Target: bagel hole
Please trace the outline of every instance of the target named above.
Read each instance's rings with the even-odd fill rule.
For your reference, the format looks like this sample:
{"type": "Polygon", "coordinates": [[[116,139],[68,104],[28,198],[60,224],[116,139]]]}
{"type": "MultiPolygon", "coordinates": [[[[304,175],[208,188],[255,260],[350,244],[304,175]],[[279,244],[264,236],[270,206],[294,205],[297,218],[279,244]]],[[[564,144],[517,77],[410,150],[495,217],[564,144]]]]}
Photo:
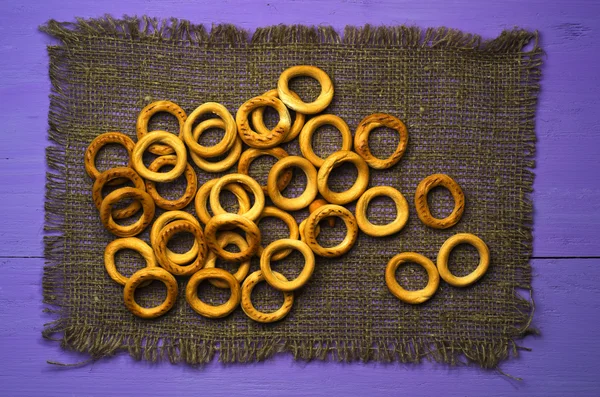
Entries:
{"type": "Polygon", "coordinates": [[[135,250],[127,248],[119,250],[115,253],[114,260],[115,265],[118,272],[124,276],[129,278],[137,271],[147,266],[146,262],[140,253],[135,250]]]}
{"type": "Polygon", "coordinates": [[[291,180],[287,187],[281,192],[284,197],[291,198],[295,198],[301,196],[305,190],[307,185],[307,178],[305,173],[301,169],[300,172],[294,172],[291,180]]]}
{"type": "MultiPolygon", "coordinates": [[[[305,265],[305,259],[301,252],[297,251],[299,250],[292,249],[290,254],[286,257],[280,260],[276,261],[271,258],[270,265],[271,263],[271,269],[275,271],[284,275],[288,281],[292,280],[298,277],[303,269],[305,265]]],[[[274,252],[274,255],[282,251],[284,249],[274,252]]]]}
{"type": "MultiPolygon", "coordinates": [[[[232,253],[237,253],[241,252],[240,248],[237,245],[233,244],[229,244],[224,247],[225,252],[226,251],[232,253]]],[[[231,263],[231,266],[227,267],[224,268],[229,271],[233,269],[234,271],[235,272],[239,266],[239,263],[231,263]]],[[[234,232],[245,238],[245,232],[241,231],[241,229],[235,229],[234,232]]],[[[222,260],[218,257],[218,261],[221,260],[221,262],[225,263],[227,262],[222,260]]],[[[221,266],[216,266],[219,267],[221,266]]]]}
{"type": "Polygon", "coordinates": [[[439,219],[443,219],[449,216],[452,212],[454,208],[455,203],[453,198],[449,190],[442,186],[436,186],[429,191],[427,198],[428,205],[431,215],[435,218],[439,219]]]}
{"type": "MultiPolygon", "coordinates": [[[[225,130],[221,128],[215,128],[211,128],[204,130],[197,140],[200,145],[207,147],[211,147],[217,144],[222,141],[225,135],[225,130]]],[[[218,161],[218,156],[210,159],[212,163],[212,161],[218,161]]],[[[226,155],[224,153],[223,157],[226,155]]]]}
{"type": "Polygon", "coordinates": [[[321,90],[321,86],[317,79],[307,76],[298,76],[293,78],[288,81],[288,88],[299,96],[304,103],[308,103],[313,102],[317,99],[320,94],[321,90]]]}
{"type": "Polygon", "coordinates": [[[156,280],[152,280],[150,284],[144,287],[140,286],[136,289],[134,294],[134,298],[138,305],[145,308],[150,308],[158,306],[166,300],[167,296],[167,289],[164,283],[156,280]]]}
{"type": "Polygon", "coordinates": [[[95,165],[97,170],[101,172],[118,167],[128,167],[129,161],[129,154],[125,148],[125,147],[120,144],[114,143],[108,143],[100,148],[95,157],[95,165]]]}
{"type": "Polygon", "coordinates": [[[466,276],[475,271],[479,264],[480,258],[477,249],[471,245],[463,243],[454,247],[450,253],[448,260],[448,269],[454,276],[459,277],[466,276]]]}
{"type": "Polygon", "coordinates": [[[277,240],[282,239],[286,239],[290,238],[290,231],[286,223],[282,220],[276,217],[272,216],[268,216],[261,219],[258,225],[261,232],[261,245],[265,247],[277,240]]]}
{"type": "Polygon", "coordinates": [[[316,129],[313,134],[311,144],[314,153],[323,160],[330,156],[333,153],[342,149],[342,143],[343,141],[342,136],[339,130],[333,126],[326,124],[316,129]]]}
{"type": "MultiPolygon", "coordinates": [[[[170,182],[161,182],[159,183],[155,182],[154,185],[156,190],[161,197],[167,200],[176,200],[180,198],[184,195],[187,185],[186,173],[184,173],[174,180],[170,182]]],[[[175,166],[168,164],[160,168],[159,172],[167,172],[173,169],[175,166]]]]}
{"type": "MultiPolygon", "coordinates": [[[[218,306],[226,303],[229,299],[231,295],[231,292],[229,288],[218,288],[214,286],[206,279],[201,282],[198,287],[197,292],[198,298],[203,302],[210,305],[214,306],[218,306]]],[[[220,282],[224,280],[219,279],[220,282]]]]}
{"type": "Polygon", "coordinates": [[[177,233],[168,241],[167,246],[172,252],[177,253],[184,253],[188,251],[192,248],[195,238],[191,232],[184,231],[180,231],[182,232],[177,233]]]}
{"type": "Polygon", "coordinates": [[[358,170],[354,164],[350,162],[344,162],[338,166],[333,168],[330,173],[328,179],[327,184],[330,190],[337,193],[343,192],[349,190],[353,186],[356,181],[358,177],[358,170]]]}
{"type": "MultiPolygon", "coordinates": [[[[262,186],[266,186],[269,172],[273,166],[278,160],[276,157],[269,155],[263,155],[258,157],[250,164],[248,172],[249,176],[254,179],[262,186]]],[[[284,176],[284,173],[280,174],[284,176]]]]}
{"type": "Polygon", "coordinates": [[[335,217],[336,220],[335,227],[328,226],[329,218],[324,218],[319,224],[320,228],[320,232],[317,238],[318,244],[324,248],[329,248],[334,247],[340,244],[345,239],[347,232],[347,228],[345,222],[339,218],[335,217]]]}
{"type": "Polygon", "coordinates": [[[421,266],[415,263],[408,262],[400,265],[396,271],[396,279],[401,287],[406,290],[411,291],[420,290],[425,288],[428,282],[428,275],[426,270],[421,266]]]}
{"type": "MultiPolygon", "coordinates": [[[[215,267],[221,269],[225,270],[231,274],[235,274],[238,270],[242,263],[235,263],[228,261],[222,259],[217,257],[215,264],[215,267]]],[[[229,252],[238,252],[240,251],[238,247],[232,244],[231,244],[224,248],[229,252]]]]}
{"type": "Polygon", "coordinates": [[[165,131],[170,132],[178,136],[180,131],[179,122],[177,118],[173,115],[167,112],[158,112],[152,115],[148,123],[147,130],[148,132],[157,131],[165,131]]]}
{"type": "MultiPolygon", "coordinates": [[[[269,106],[265,106],[262,119],[263,119],[264,126],[270,130],[274,129],[278,123],[280,118],[278,113],[273,107],[269,106]]],[[[254,128],[253,129],[256,131],[254,128]]]]}
{"type": "Polygon", "coordinates": [[[369,222],[375,225],[386,225],[392,223],[396,219],[397,215],[397,210],[395,202],[390,197],[384,196],[376,196],[370,201],[366,212],[367,218],[369,222]]]}
{"type": "Polygon", "coordinates": [[[255,285],[251,295],[251,300],[254,307],[259,311],[265,313],[271,313],[279,309],[283,305],[284,301],[283,293],[270,286],[265,280],[255,285]]]}
{"type": "Polygon", "coordinates": [[[393,155],[397,148],[400,141],[400,138],[398,132],[388,127],[378,127],[370,131],[368,142],[369,148],[374,157],[381,159],[386,159],[393,155]]]}

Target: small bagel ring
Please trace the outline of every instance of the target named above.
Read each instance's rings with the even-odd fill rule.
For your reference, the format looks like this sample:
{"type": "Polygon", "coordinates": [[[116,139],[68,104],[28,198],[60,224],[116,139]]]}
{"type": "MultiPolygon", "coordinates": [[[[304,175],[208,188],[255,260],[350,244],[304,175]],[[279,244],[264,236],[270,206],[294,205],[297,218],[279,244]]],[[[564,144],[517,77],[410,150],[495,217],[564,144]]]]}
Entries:
{"type": "Polygon", "coordinates": [[[241,105],[236,114],[236,122],[239,135],[242,140],[249,146],[262,149],[274,147],[282,143],[287,136],[290,130],[291,120],[288,110],[282,101],[275,97],[263,96],[259,96],[250,99],[241,105]],[[278,112],[279,118],[278,124],[267,134],[261,134],[254,131],[250,126],[248,118],[250,114],[253,110],[265,106],[273,107],[278,112]]]}
{"type": "Polygon", "coordinates": [[[269,197],[277,207],[287,211],[294,211],[299,210],[308,206],[313,202],[317,195],[317,171],[310,161],[300,156],[289,156],[281,159],[272,167],[269,173],[267,181],[267,188],[269,197]],[[288,198],[283,196],[278,188],[277,183],[280,179],[280,175],[289,168],[294,166],[299,168],[306,174],[307,184],[305,190],[300,196],[293,198],[288,198]]]}
{"type": "Polygon", "coordinates": [[[393,257],[387,264],[385,274],[385,281],[391,293],[399,299],[410,304],[419,304],[428,300],[434,295],[438,288],[439,284],[439,275],[435,266],[431,260],[420,254],[412,252],[404,252],[393,257]],[[424,289],[413,291],[406,290],[399,285],[396,279],[395,272],[400,265],[408,262],[415,263],[425,268],[428,274],[428,283],[424,289]]]}
{"type": "MultiPolygon", "coordinates": [[[[158,245],[158,236],[160,231],[169,223],[175,220],[186,220],[200,227],[198,220],[191,214],[184,211],[168,211],[159,216],[153,223],[150,234],[150,241],[152,246],[154,247],[158,245]]],[[[197,257],[198,253],[198,244],[195,239],[193,245],[186,253],[176,253],[167,248],[166,253],[170,261],[176,264],[181,265],[189,263],[197,257]]]]}
{"type": "Polygon", "coordinates": [[[170,182],[182,175],[186,168],[187,164],[187,153],[184,143],[177,137],[170,133],[163,131],[155,131],[146,135],[139,140],[135,146],[132,155],[133,167],[141,177],[156,182],[170,182]],[[177,161],[173,169],[165,173],[160,173],[149,170],[144,164],[142,158],[144,152],[151,144],[157,142],[161,142],[169,145],[175,150],[177,161]]]}
{"type": "Polygon", "coordinates": [[[300,288],[311,278],[315,265],[315,259],[314,254],[310,247],[302,241],[290,239],[281,239],[269,244],[264,250],[260,258],[260,268],[267,283],[277,290],[290,292],[300,288]],[[305,262],[304,266],[298,277],[290,281],[285,281],[281,280],[274,275],[271,268],[271,259],[274,253],[290,248],[298,251],[304,256],[305,262]]]}
{"type": "Polygon", "coordinates": [[[379,237],[391,235],[401,230],[405,225],[408,219],[409,213],[409,208],[408,203],[404,196],[397,190],[388,186],[378,186],[367,190],[359,199],[356,206],[356,218],[359,228],[365,233],[371,236],[379,237]],[[370,201],[377,196],[386,196],[392,199],[395,204],[397,214],[395,220],[390,223],[383,225],[375,225],[370,222],[367,217],[367,211],[370,201]]]}
{"type": "Polygon", "coordinates": [[[106,270],[111,279],[121,285],[125,285],[129,278],[123,275],[117,270],[115,262],[115,254],[122,249],[130,249],[139,253],[144,259],[146,263],[146,267],[156,267],[157,263],[152,248],[142,240],[132,237],[127,238],[122,238],[111,241],[106,247],[104,254],[104,262],[106,270]]]}
{"type": "MultiPolygon", "coordinates": [[[[146,181],[146,191],[151,195],[154,200],[156,205],[161,208],[167,210],[178,210],[184,208],[193,200],[197,190],[197,177],[193,167],[187,163],[184,173],[187,184],[186,188],[182,196],[175,200],[169,200],[164,198],[159,194],[153,181],[149,180],[146,181]]],[[[177,162],[177,157],[172,155],[167,155],[156,158],[148,168],[151,171],[159,171],[164,165],[175,165],[177,162]]]]}
{"type": "Polygon", "coordinates": [[[328,204],[320,207],[310,214],[306,221],[305,232],[306,243],[312,250],[317,255],[330,258],[340,256],[349,251],[355,243],[358,235],[358,228],[355,217],[349,210],[341,206],[332,204],[328,204]],[[347,231],[345,238],[341,243],[333,247],[323,248],[317,241],[317,226],[321,220],[331,216],[340,217],[346,225],[347,231]]]}
{"type": "MultiPolygon", "coordinates": [[[[208,200],[211,190],[220,178],[215,178],[204,183],[198,190],[195,200],[195,205],[196,213],[201,222],[206,225],[213,216],[208,212],[207,205],[208,200]]],[[[236,196],[239,205],[238,214],[246,213],[250,208],[250,201],[246,191],[240,185],[234,184],[224,185],[223,189],[228,190],[236,196]]]]}
{"type": "Polygon", "coordinates": [[[351,151],[337,151],[328,157],[318,171],[317,182],[318,190],[325,200],[333,204],[337,204],[341,205],[349,203],[360,197],[365,191],[369,182],[369,168],[366,162],[357,154],[351,151]],[[330,190],[327,184],[330,173],[335,167],[344,162],[351,162],[356,166],[358,173],[356,181],[350,189],[342,192],[334,192],[330,190]]]}
{"type": "Polygon", "coordinates": [[[415,192],[415,205],[418,217],[427,226],[437,229],[446,229],[452,227],[459,221],[463,214],[465,206],[465,197],[463,192],[459,185],[451,178],[447,175],[443,174],[433,174],[423,179],[419,184],[415,192]],[[430,190],[437,186],[442,186],[449,190],[452,195],[455,202],[454,208],[451,214],[445,218],[441,219],[435,218],[431,215],[427,200],[427,196],[430,190]]]}
{"type": "Polygon", "coordinates": [[[208,246],[216,255],[225,260],[236,263],[247,261],[255,254],[260,245],[261,235],[257,225],[247,218],[236,214],[226,213],[214,216],[206,225],[205,230],[205,238],[208,246]],[[222,229],[230,229],[233,228],[240,228],[245,231],[248,248],[236,253],[229,252],[221,247],[217,240],[217,232],[222,229]]]}
{"type": "MultiPolygon", "coordinates": [[[[263,218],[268,217],[273,217],[277,218],[281,220],[285,223],[289,230],[289,238],[295,240],[299,240],[299,228],[294,217],[288,213],[276,207],[270,206],[266,206],[261,214],[256,221],[257,226],[263,218]]],[[[276,261],[281,260],[285,258],[291,253],[291,249],[280,251],[273,255],[272,260],[276,261]]],[[[264,248],[260,245],[257,252],[257,256],[261,256],[264,248]]]]}
{"type": "MultiPolygon", "coordinates": [[[[265,109],[265,107],[261,107],[254,110],[251,115],[252,123],[256,131],[261,134],[267,134],[271,133],[271,130],[267,128],[263,120],[265,109]]],[[[289,142],[296,138],[300,133],[304,125],[305,119],[305,115],[296,111],[295,119],[286,137],[283,141],[283,143],[289,142]]],[[[277,88],[264,93],[263,96],[268,96],[278,98],[277,88]]],[[[289,91],[294,98],[301,100],[301,99],[294,91],[289,91]]]]}
{"type": "MultiPolygon", "coordinates": [[[[251,294],[255,286],[260,282],[265,280],[261,270],[254,272],[247,277],[242,286],[241,291],[241,307],[245,314],[250,318],[255,321],[263,323],[269,323],[281,320],[290,312],[294,301],[294,294],[291,292],[283,292],[284,298],[283,305],[276,311],[269,313],[265,313],[260,311],[255,308],[251,301],[251,294]]],[[[287,279],[280,273],[273,271],[273,274],[282,281],[287,281],[287,279]]]]}
{"type": "MultiPolygon", "coordinates": [[[[241,250],[247,249],[248,245],[245,239],[240,235],[234,232],[226,232],[228,231],[219,233],[218,242],[223,248],[230,244],[234,244],[241,250]]],[[[233,275],[241,284],[247,275],[251,266],[250,259],[241,263],[240,264],[237,271],[233,275]]],[[[210,251],[207,259],[203,268],[216,268],[217,255],[214,252],[210,251]]],[[[209,282],[217,288],[228,288],[227,284],[220,280],[214,279],[210,279],[209,282]]]]}
{"type": "Polygon", "coordinates": [[[200,227],[193,223],[186,220],[176,220],[167,224],[159,231],[154,249],[157,260],[162,267],[173,275],[182,276],[188,276],[194,274],[204,266],[204,262],[207,256],[207,248],[204,240],[204,236],[200,227]],[[169,240],[175,235],[182,232],[188,232],[194,235],[195,242],[198,246],[198,252],[192,263],[185,265],[178,264],[171,261],[166,252],[169,240]]]}
{"type": "MultiPolygon", "coordinates": [[[[198,155],[194,152],[190,150],[190,156],[193,162],[201,169],[207,172],[217,173],[225,171],[232,167],[238,160],[242,152],[242,142],[240,138],[236,137],[233,145],[229,150],[228,154],[221,161],[212,162],[198,155]]],[[[220,119],[216,118],[203,121],[194,128],[193,133],[194,140],[197,140],[203,132],[211,128],[218,128],[225,129],[225,123],[220,119]]]]}
{"type": "MultiPolygon", "coordinates": [[[[84,157],[84,166],[87,173],[92,179],[96,179],[101,173],[95,166],[95,160],[99,150],[107,144],[112,143],[116,143],[122,145],[127,151],[129,156],[128,163],[128,167],[132,167],[132,154],[135,144],[132,139],[126,135],[119,132],[107,132],[96,137],[90,144],[86,150],[84,157]]],[[[117,185],[123,182],[122,180],[115,180],[110,182],[109,186],[117,185]]]]}
{"type": "MultiPolygon", "coordinates": [[[[279,147],[275,147],[268,149],[262,149],[250,148],[244,151],[239,159],[238,168],[238,173],[246,175],[249,175],[250,164],[259,157],[269,155],[274,157],[279,160],[290,155],[285,150],[279,147]]],[[[293,174],[291,170],[286,170],[284,174],[278,179],[277,186],[280,191],[285,189],[291,181],[293,174]]],[[[261,186],[264,193],[268,194],[267,186],[261,186]]]]}
{"type": "Polygon", "coordinates": [[[186,287],[186,300],[192,309],[199,314],[205,317],[212,318],[221,318],[226,316],[233,312],[240,302],[241,298],[241,291],[240,284],[233,275],[223,269],[215,268],[203,269],[195,273],[189,280],[186,287]],[[199,284],[206,279],[217,279],[226,283],[230,287],[231,293],[230,297],[226,303],[218,306],[209,305],[201,301],[198,296],[197,291],[199,284]]]}
{"type": "Polygon", "coordinates": [[[354,137],[354,146],[355,150],[367,163],[371,168],[378,169],[386,169],[391,167],[397,163],[403,155],[407,147],[408,139],[408,133],[405,124],[397,118],[388,114],[380,113],[375,113],[364,118],[359,124],[354,137]],[[396,130],[400,135],[398,145],[394,153],[386,159],[378,159],[371,153],[368,141],[370,132],[374,129],[379,127],[387,127],[396,130]]]}
{"type": "Polygon", "coordinates": [[[259,217],[263,210],[265,205],[265,196],[258,182],[246,175],[242,174],[227,174],[219,179],[210,191],[210,202],[213,213],[217,215],[226,213],[219,201],[221,191],[224,186],[234,183],[236,183],[244,185],[250,189],[254,195],[254,204],[249,210],[241,214],[243,216],[253,221],[254,221],[259,217]]]}
{"type": "MultiPolygon", "coordinates": [[[[141,110],[138,116],[136,127],[137,138],[139,139],[148,134],[148,127],[149,121],[153,115],[159,112],[166,112],[176,117],[179,124],[179,139],[183,140],[183,127],[187,117],[185,111],[179,106],[173,102],[165,100],[156,101],[148,105],[141,110]]],[[[148,148],[149,152],[158,155],[167,155],[173,153],[173,149],[165,145],[155,144],[148,148]]]]}
{"type": "Polygon", "coordinates": [[[221,104],[213,102],[208,102],[201,105],[192,112],[188,117],[184,125],[183,134],[184,141],[191,151],[202,157],[209,158],[221,155],[231,149],[235,142],[237,135],[235,120],[229,111],[221,104]],[[192,132],[192,127],[196,119],[207,113],[212,113],[218,116],[225,124],[225,134],[222,140],[213,146],[207,147],[200,145],[194,138],[192,132]]]}
{"type": "MultiPolygon", "coordinates": [[[[143,180],[132,168],[126,167],[119,167],[107,170],[98,175],[92,187],[92,198],[98,210],[100,210],[103,199],[102,194],[102,190],[105,185],[111,185],[111,182],[117,180],[128,180],[132,182],[137,189],[145,191],[146,188],[143,180]]],[[[113,219],[122,219],[127,218],[135,214],[141,208],[141,204],[137,201],[134,201],[126,207],[121,209],[116,209],[112,211],[113,219]]]]}
{"type": "Polygon", "coordinates": [[[321,69],[314,66],[300,65],[288,68],[280,75],[277,88],[279,97],[285,105],[297,112],[305,114],[315,114],[324,110],[331,102],[333,98],[334,90],[333,83],[327,74],[321,69]],[[291,79],[299,76],[307,76],[315,79],[321,84],[321,91],[317,99],[314,102],[306,103],[294,97],[291,92],[288,85],[291,79]]]}
{"type": "Polygon", "coordinates": [[[102,202],[100,213],[100,217],[101,221],[108,231],[120,237],[132,237],[142,232],[152,221],[155,211],[155,205],[150,195],[144,191],[134,188],[128,187],[124,187],[116,190],[107,195],[102,202]],[[143,212],[141,218],[134,223],[126,226],[120,225],[115,222],[112,216],[112,207],[115,203],[124,198],[132,198],[140,201],[143,212]]]}
{"type": "Polygon", "coordinates": [[[441,278],[449,284],[456,287],[466,287],[478,281],[486,272],[489,266],[490,258],[490,254],[489,249],[485,242],[475,235],[468,233],[459,233],[448,238],[441,247],[437,259],[437,268],[441,278]],[[463,243],[471,245],[477,249],[480,259],[478,266],[473,272],[468,275],[461,277],[454,276],[448,268],[448,261],[450,253],[456,246],[463,243]]]}
{"type": "Polygon", "coordinates": [[[299,137],[299,141],[300,149],[304,157],[310,161],[317,168],[322,166],[325,161],[314,153],[312,146],[312,138],[315,131],[320,127],[324,125],[330,125],[336,128],[342,135],[342,146],[340,150],[344,151],[348,151],[352,150],[353,138],[349,127],[343,119],[333,114],[323,114],[311,118],[304,126],[299,137]]]}
{"type": "Polygon", "coordinates": [[[127,309],[135,315],[142,318],[156,318],[166,313],[173,307],[176,302],[178,293],[178,286],[175,277],[165,270],[159,267],[146,267],[135,272],[126,283],[124,289],[124,302],[127,309]],[[141,307],[135,300],[134,295],[136,288],[145,282],[152,280],[156,280],[164,283],[167,290],[167,295],[165,301],[158,306],[150,308],[141,307]]]}

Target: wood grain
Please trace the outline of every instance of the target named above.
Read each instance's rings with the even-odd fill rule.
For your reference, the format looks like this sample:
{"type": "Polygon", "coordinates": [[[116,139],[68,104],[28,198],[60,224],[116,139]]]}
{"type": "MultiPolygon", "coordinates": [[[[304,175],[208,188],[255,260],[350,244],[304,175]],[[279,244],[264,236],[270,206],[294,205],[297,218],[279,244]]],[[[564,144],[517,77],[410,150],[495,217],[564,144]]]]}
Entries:
{"type": "Polygon", "coordinates": [[[3,360],[0,378],[4,394],[16,396],[76,394],[128,396],[141,391],[163,394],[197,395],[199,390],[225,396],[244,394],[251,396],[359,395],[388,396],[403,390],[414,396],[514,395],[553,396],[597,394],[600,350],[595,332],[600,316],[600,259],[539,259],[533,261],[536,305],[535,323],[543,336],[526,338],[521,344],[534,349],[503,365],[502,370],[525,379],[518,383],[496,373],[466,367],[453,369],[428,363],[417,366],[372,364],[296,363],[286,354],[259,365],[221,365],[216,362],[201,369],[164,364],[154,365],[134,361],[125,354],[71,371],[46,364],[47,359],[70,363],[85,360],[85,356],[62,352],[56,343],[44,341],[40,335],[43,324],[54,318],[42,312],[41,293],[44,188],[46,167],[45,156],[49,86],[46,44],[56,43],[36,29],[48,19],[73,20],[75,16],[94,17],[108,13],[118,16],[126,14],[186,18],[209,27],[213,23],[232,23],[250,30],[270,24],[331,24],[340,32],[346,24],[361,25],[366,23],[390,25],[447,26],[473,32],[489,38],[515,26],[539,30],[546,55],[536,126],[538,139],[534,196],[534,255],[539,258],[600,257],[600,185],[596,174],[600,166],[600,128],[597,116],[600,87],[597,70],[600,51],[600,3],[587,0],[544,0],[488,2],[464,0],[449,3],[441,0],[333,0],[233,1],[223,2],[170,0],[159,1],[133,0],[127,2],[79,0],[0,2],[0,92],[4,113],[0,142],[0,197],[3,222],[0,228],[0,303],[0,336],[3,360]]]}

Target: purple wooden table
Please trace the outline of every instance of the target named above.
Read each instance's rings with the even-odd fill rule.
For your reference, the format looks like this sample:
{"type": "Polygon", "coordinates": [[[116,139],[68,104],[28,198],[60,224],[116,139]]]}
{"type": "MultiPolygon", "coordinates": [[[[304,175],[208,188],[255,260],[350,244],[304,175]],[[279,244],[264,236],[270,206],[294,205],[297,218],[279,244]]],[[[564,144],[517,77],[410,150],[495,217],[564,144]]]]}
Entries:
{"type": "Polygon", "coordinates": [[[600,43],[600,4],[581,0],[521,0],[500,2],[427,0],[409,1],[373,0],[224,1],[144,0],[122,1],[1,0],[0,5],[0,95],[3,114],[0,136],[0,275],[0,395],[126,395],[154,393],[262,396],[266,394],[284,395],[508,395],[520,393],[543,396],[600,395],[600,345],[597,341],[600,322],[600,241],[600,162],[599,79],[600,43]],[[502,365],[502,371],[525,378],[520,382],[473,367],[453,369],[436,364],[406,365],[311,363],[295,362],[286,354],[261,364],[224,366],[216,362],[198,370],[181,365],[139,363],[124,355],[80,368],[67,370],[46,364],[46,359],[74,362],[83,358],[62,352],[57,344],[41,339],[42,324],[51,319],[42,313],[41,292],[45,155],[49,85],[45,45],[51,40],[37,31],[37,26],[51,18],[71,21],[75,16],[96,17],[106,13],[185,18],[197,23],[230,22],[250,30],[269,24],[329,24],[340,30],[347,24],[412,24],[424,27],[442,25],[481,34],[486,38],[495,37],[501,30],[517,26],[540,31],[546,55],[537,121],[538,149],[535,188],[535,236],[533,265],[536,311],[534,323],[543,334],[521,342],[534,350],[502,365]]]}

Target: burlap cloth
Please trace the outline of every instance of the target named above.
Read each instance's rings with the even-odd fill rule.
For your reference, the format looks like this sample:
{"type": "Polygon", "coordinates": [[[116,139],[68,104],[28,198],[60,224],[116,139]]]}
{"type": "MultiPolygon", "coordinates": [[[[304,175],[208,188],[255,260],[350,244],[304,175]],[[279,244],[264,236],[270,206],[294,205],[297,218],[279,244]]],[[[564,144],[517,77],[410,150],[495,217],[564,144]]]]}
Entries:
{"type": "MultiPolygon", "coordinates": [[[[446,28],[421,30],[414,27],[347,27],[342,37],[329,27],[279,26],[259,29],[252,35],[229,25],[214,26],[210,33],[185,21],[105,18],[67,23],[50,22],[42,28],[60,42],[49,47],[52,92],[50,108],[46,216],[46,266],[43,280],[44,300],[56,318],[44,330],[45,337],[58,337],[65,348],[87,353],[94,359],[126,350],[134,357],[154,361],[162,358],[194,364],[206,363],[217,355],[222,362],[247,362],[265,359],[278,352],[289,352],[299,359],[365,360],[415,362],[428,358],[451,364],[468,361],[490,368],[519,349],[515,341],[530,331],[532,312],[529,257],[531,253],[533,159],[535,147],[534,120],[541,65],[536,33],[508,30],[492,41],[446,28]],[[354,131],[360,119],[374,112],[390,113],[405,121],[409,131],[409,146],[401,162],[389,170],[371,172],[370,186],[389,185],[401,191],[411,203],[409,222],[401,232],[385,238],[372,238],[362,234],[349,254],[333,259],[318,258],[313,278],[297,295],[292,311],[283,321],[264,325],[249,320],[239,308],[226,319],[210,320],[193,313],[180,291],[179,301],[166,316],[153,320],[136,319],[123,305],[122,288],[109,278],[103,266],[103,250],[114,237],[103,228],[91,198],[92,180],[84,173],[83,152],[95,136],[108,131],[120,131],[134,138],[137,113],[152,100],[166,99],[178,103],[188,113],[207,100],[222,103],[233,113],[248,99],[275,87],[279,74],[288,67],[300,64],[316,65],[325,70],[335,83],[335,97],[327,112],[341,116],[354,131]],[[403,251],[416,251],[434,260],[443,241],[457,232],[475,233],[489,245],[492,261],[487,275],[471,288],[453,288],[442,281],[436,295],[425,304],[414,306],[399,301],[387,290],[383,269],[391,257],[403,251]],[[461,185],[466,195],[466,209],[460,223],[447,231],[426,228],[415,214],[413,196],[419,180],[433,173],[447,173],[461,185]]],[[[475,249],[460,246],[451,258],[451,269],[460,276],[472,271],[478,262],[475,249]]],[[[373,151],[383,157],[392,153],[399,138],[386,129],[370,138],[373,151]]],[[[425,285],[426,272],[414,264],[399,270],[397,277],[403,285],[416,289],[425,285]]],[[[332,153],[340,144],[340,135],[326,128],[313,139],[317,154],[332,153]]],[[[281,295],[264,286],[252,295],[256,306],[265,310],[277,308],[283,300],[281,295]]],[[[391,200],[382,199],[372,204],[369,214],[374,223],[393,220],[395,214],[391,200]]],[[[450,213],[453,203],[448,193],[441,189],[430,194],[430,204],[439,216],[450,213]]],[[[291,278],[299,273],[302,258],[298,253],[273,266],[291,278]]],[[[341,167],[331,182],[335,190],[350,186],[357,171],[351,167],[341,167]]],[[[286,236],[282,222],[266,221],[260,225],[266,242],[286,236]]],[[[128,275],[144,263],[138,255],[126,253],[118,258],[119,268],[128,275]]],[[[98,161],[100,170],[124,163],[124,151],[106,151],[98,161]]],[[[206,284],[199,293],[205,301],[223,302],[229,294],[206,284]]],[[[147,304],[162,298],[161,285],[149,287],[136,298],[147,304]]],[[[324,241],[343,238],[344,224],[338,221],[335,228],[323,227],[324,241]]],[[[300,79],[293,87],[303,95],[315,95],[316,83],[300,79]]],[[[271,161],[258,161],[251,173],[264,183],[271,161]]],[[[174,119],[160,116],[153,127],[175,131],[174,119]]],[[[302,172],[298,172],[289,194],[298,194],[302,187],[302,172]]],[[[175,198],[182,187],[172,184],[159,190],[175,198]]],[[[217,177],[197,170],[200,183],[217,177]]],[[[285,146],[290,153],[300,153],[296,142],[285,146]]],[[[303,220],[306,210],[293,214],[303,220]]],[[[208,134],[203,143],[219,136],[208,134]]],[[[187,279],[180,279],[181,292],[187,279]]],[[[186,210],[194,213],[193,203],[186,210]]]]}

